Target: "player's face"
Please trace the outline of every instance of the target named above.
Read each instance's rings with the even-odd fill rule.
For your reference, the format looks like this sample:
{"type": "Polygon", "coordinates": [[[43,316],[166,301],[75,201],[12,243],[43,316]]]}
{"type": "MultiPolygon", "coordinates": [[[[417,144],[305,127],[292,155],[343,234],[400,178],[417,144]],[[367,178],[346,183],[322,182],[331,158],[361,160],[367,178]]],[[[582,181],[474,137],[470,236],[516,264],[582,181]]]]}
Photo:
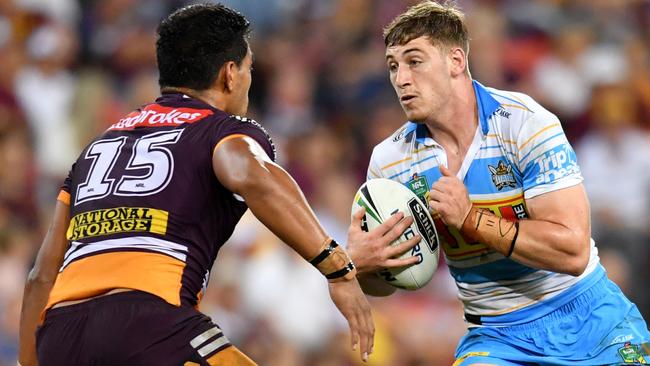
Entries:
{"type": "Polygon", "coordinates": [[[252,51],[248,47],[247,53],[237,71],[237,81],[234,94],[234,100],[237,101],[233,114],[244,116],[247,112],[249,101],[249,97],[248,95],[252,79],[251,75],[253,59],[252,51]]]}
{"type": "Polygon", "coordinates": [[[451,77],[446,54],[438,47],[434,46],[427,36],[414,39],[403,45],[389,46],[386,51],[386,61],[390,76],[390,80],[397,94],[400,103],[409,121],[421,123],[435,117],[444,105],[449,101],[451,86],[451,77]]]}

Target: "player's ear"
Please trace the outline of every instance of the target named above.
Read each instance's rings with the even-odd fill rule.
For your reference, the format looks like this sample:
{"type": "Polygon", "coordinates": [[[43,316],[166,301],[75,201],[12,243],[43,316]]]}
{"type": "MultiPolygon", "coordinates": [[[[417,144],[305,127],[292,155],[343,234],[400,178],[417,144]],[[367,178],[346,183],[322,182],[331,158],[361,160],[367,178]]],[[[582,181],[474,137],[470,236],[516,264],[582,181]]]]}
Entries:
{"type": "Polygon", "coordinates": [[[462,48],[458,47],[452,47],[449,51],[448,57],[450,64],[450,72],[453,77],[457,76],[465,72],[467,64],[467,56],[462,48]]]}
{"type": "Polygon", "coordinates": [[[226,92],[233,92],[235,85],[235,81],[238,72],[238,68],[237,64],[233,61],[229,61],[224,64],[220,70],[219,74],[218,81],[226,92]]]}

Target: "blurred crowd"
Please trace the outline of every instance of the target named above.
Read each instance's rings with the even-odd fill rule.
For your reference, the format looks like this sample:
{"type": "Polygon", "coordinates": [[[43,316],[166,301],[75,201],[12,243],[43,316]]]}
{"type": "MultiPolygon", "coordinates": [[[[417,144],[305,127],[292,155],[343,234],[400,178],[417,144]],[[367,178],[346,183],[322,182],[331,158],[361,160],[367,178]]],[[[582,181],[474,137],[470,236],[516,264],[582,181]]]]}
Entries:
{"type": "MultiPolygon", "coordinates": [[[[528,93],[559,116],[577,153],[591,203],[593,235],[610,276],[650,319],[650,294],[646,284],[650,277],[650,0],[459,0],[460,7],[467,12],[471,38],[470,69],[474,78],[489,86],[528,93]]],[[[155,56],[155,28],[162,17],[188,2],[179,0],[1,0],[0,5],[0,366],[16,363],[18,321],[23,283],[50,219],[58,188],[80,150],[95,136],[132,109],[158,96],[155,56]]],[[[255,56],[249,116],[266,126],[279,148],[279,160],[296,178],[327,230],[340,242],[345,242],[353,194],[364,178],[371,148],[404,122],[404,117],[390,85],[384,63],[383,27],[415,0],[229,0],[224,2],[243,13],[252,21],[254,32],[251,46],[255,56]]],[[[221,325],[230,340],[262,365],[356,365],[358,357],[351,354],[345,321],[328,300],[327,287],[322,277],[247,213],[218,258],[201,309],[221,325]]],[[[421,290],[371,300],[377,324],[376,347],[370,365],[451,365],[455,345],[466,329],[453,283],[443,263],[431,284],[421,290]]]]}

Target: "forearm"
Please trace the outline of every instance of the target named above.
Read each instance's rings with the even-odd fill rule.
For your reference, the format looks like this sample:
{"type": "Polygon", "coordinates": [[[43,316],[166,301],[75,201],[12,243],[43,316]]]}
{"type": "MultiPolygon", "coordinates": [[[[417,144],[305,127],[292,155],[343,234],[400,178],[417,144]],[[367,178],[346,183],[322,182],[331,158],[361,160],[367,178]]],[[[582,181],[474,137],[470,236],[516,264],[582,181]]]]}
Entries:
{"type": "Polygon", "coordinates": [[[518,230],[514,221],[498,217],[489,211],[473,208],[461,230],[463,234],[472,239],[481,242],[492,249],[510,257],[514,260],[530,267],[577,276],[583,272],[588,262],[589,237],[583,233],[560,224],[542,220],[522,220],[518,222],[518,230]]]}
{"type": "Polygon", "coordinates": [[[19,338],[19,353],[20,361],[23,366],[30,365],[37,365],[36,358],[35,332],[40,320],[40,315],[46,305],[51,290],[58,274],[68,242],[65,235],[69,221],[69,207],[64,203],[57,201],[53,220],[36,258],[34,267],[30,272],[24,290],[20,321],[19,338]]]}
{"type": "Polygon", "coordinates": [[[40,321],[40,315],[46,305],[50,291],[53,285],[52,281],[41,281],[37,280],[30,274],[25,286],[21,313],[19,333],[19,360],[22,366],[34,365],[38,364],[36,357],[36,344],[35,333],[40,321]]]}
{"type": "Polygon", "coordinates": [[[249,208],[258,219],[281,239],[308,261],[317,255],[328,237],[325,231],[319,223],[315,215],[308,205],[307,201],[295,182],[282,168],[271,162],[265,162],[254,174],[255,178],[248,181],[247,185],[241,185],[239,193],[245,200],[249,208]]]}

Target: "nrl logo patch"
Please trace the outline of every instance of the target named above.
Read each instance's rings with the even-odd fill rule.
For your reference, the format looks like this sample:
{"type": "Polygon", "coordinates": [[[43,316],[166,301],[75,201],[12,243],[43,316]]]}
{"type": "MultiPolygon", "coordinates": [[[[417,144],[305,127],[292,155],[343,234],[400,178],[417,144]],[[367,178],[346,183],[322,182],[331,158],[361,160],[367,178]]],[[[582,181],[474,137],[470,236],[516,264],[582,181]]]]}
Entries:
{"type": "Polygon", "coordinates": [[[492,175],[492,180],[497,189],[501,190],[506,187],[516,187],[516,181],[513,173],[511,164],[506,165],[503,160],[499,160],[499,161],[496,167],[489,165],[488,164],[488,168],[492,175]]]}
{"type": "Polygon", "coordinates": [[[618,350],[619,355],[620,355],[624,362],[628,364],[644,365],[648,364],[645,358],[642,354],[638,346],[627,342],[624,346],[618,350]]]}
{"type": "Polygon", "coordinates": [[[426,176],[420,176],[419,177],[417,173],[413,175],[411,180],[407,182],[407,186],[416,194],[428,208],[429,186],[427,181],[426,176]]]}

